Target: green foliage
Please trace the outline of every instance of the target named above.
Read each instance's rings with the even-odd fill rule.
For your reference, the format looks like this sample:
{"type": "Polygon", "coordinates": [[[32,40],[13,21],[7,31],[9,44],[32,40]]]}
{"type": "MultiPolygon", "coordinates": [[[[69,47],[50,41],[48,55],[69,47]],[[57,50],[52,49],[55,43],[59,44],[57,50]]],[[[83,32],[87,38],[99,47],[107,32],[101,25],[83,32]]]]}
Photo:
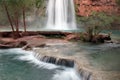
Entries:
{"type": "MultiPolygon", "coordinates": [[[[7,6],[9,14],[10,14],[11,18],[16,18],[16,14],[19,19],[21,18],[23,9],[25,10],[25,12],[29,11],[34,8],[31,8],[34,6],[34,2],[36,1],[32,0],[28,0],[30,1],[26,0],[0,0],[1,6],[2,4],[3,11],[5,11],[4,4],[7,6]]],[[[1,15],[3,14],[7,14],[6,13],[2,13],[1,11],[1,15]]]]}
{"type": "Polygon", "coordinates": [[[44,6],[44,4],[42,4],[46,1],[44,0],[35,0],[35,4],[36,8],[39,8],[44,6]]]}
{"type": "Polygon", "coordinates": [[[36,7],[35,15],[37,16],[41,15],[40,16],[45,14],[45,8],[46,10],[45,5],[46,7],[45,2],[47,0],[35,0],[35,9],[36,7]]]}
{"type": "Polygon", "coordinates": [[[97,35],[103,30],[110,27],[111,25],[112,22],[113,24],[115,17],[114,16],[110,16],[102,12],[92,12],[92,14],[90,16],[86,17],[82,17],[78,18],[78,22],[79,21],[83,24],[84,24],[86,32],[92,35],[97,35]]]}
{"type": "Polygon", "coordinates": [[[116,2],[120,7],[120,0],[116,0],[116,2]]]}
{"type": "Polygon", "coordinates": [[[6,15],[4,10],[3,9],[1,5],[0,6],[0,25],[4,25],[2,26],[6,25],[10,25],[7,23],[9,23],[6,15]]]}

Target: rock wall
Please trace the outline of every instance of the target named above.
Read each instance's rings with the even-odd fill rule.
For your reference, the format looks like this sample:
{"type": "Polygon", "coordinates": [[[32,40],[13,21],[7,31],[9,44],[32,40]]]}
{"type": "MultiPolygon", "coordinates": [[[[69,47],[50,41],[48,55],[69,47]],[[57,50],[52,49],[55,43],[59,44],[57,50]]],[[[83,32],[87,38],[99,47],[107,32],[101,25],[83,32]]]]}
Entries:
{"type": "Polygon", "coordinates": [[[76,11],[79,16],[89,16],[92,11],[102,12],[100,11],[105,12],[109,14],[113,14],[117,15],[115,14],[119,15],[120,13],[120,7],[117,6],[116,1],[117,0],[74,0],[76,4],[77,8],[76,6],[76,11]]]}

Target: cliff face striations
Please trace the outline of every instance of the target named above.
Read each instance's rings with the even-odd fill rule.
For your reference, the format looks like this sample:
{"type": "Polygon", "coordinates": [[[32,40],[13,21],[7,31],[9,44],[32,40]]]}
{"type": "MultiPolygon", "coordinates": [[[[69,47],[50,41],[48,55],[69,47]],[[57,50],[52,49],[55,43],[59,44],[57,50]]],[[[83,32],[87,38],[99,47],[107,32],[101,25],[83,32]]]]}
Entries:
{"type": "Polygon", "coordinates": [[[120,7],[117,6],[116,1],[117,0],[75,0],[76,5],[77,7],[76,6],[76,11],[79,16],[86,16],[91,15],[89,14],[93,11],[100,12],[102,12],[100,11],[105,12],[109,14],[113,14],[117,15],[115,14],[119,15],[120,13],[120,7]]]}

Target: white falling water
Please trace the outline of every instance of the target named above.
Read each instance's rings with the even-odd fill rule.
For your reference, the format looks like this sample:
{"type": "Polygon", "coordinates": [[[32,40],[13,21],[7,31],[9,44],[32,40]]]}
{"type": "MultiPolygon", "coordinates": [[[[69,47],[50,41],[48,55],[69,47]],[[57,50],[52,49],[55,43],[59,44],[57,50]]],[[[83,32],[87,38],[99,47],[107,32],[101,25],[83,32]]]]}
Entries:
{"type": "Polygon", "coordinates": [[[60,70],[59,69],[53,77],[52,80],[81,80],[80,77],[74,68],[66,68],[66,69],[62,71],[60,70]]]}
{"type": "MultiPolygon", "coordinates": [[[[18,56],[13,59],[17,59],[23,61],[28,61],[28,62],[33,64],[39,68],[50,69],[50,70],[59,68],[61,67],[53,64],[46,63],[39,60],[33,55],[36,53],[29,51],[25,51],[21,49],[15,48],[17,49],[10,49],[4,50],[0,50],[0,54],[2,51],[2,53],[10,55],[11,54],[18,54],[18,56]]],[[[79,75],[75,69],[76,68],[65,68],[62,70],[57,70],[55,74],[54,74],[50,80],[81,80],[79,75]]]]}
{"type": "Polygon", "coordinates": [[[47,24],[46,29],[59,30],[76,30],[77,29],[76,24],[75,16],[74,1],[72,0],[49,0],[48,2],[47,11],[47,15],[48,19],[47,20],[47,24]]]}

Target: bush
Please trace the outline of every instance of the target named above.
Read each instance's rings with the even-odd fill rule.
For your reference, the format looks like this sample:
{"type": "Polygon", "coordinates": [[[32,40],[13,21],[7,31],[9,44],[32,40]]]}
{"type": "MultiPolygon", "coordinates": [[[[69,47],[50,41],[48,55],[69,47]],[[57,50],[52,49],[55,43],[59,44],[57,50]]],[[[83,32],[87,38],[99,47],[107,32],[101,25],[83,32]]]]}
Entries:
{"type": "Polygon", "coordinates": [[[99,35],[100,32],[105,29],[108,29],[114,21],[115,19],[115,17],[113,16],[108,15],[103,12],[92,12],[90,16],[86,17],[79,17],[78,20],[80,22],[84,25],[85,32],[88,34],[89,40],[90,42],[92,40],[93,36],[99,35]]]}

